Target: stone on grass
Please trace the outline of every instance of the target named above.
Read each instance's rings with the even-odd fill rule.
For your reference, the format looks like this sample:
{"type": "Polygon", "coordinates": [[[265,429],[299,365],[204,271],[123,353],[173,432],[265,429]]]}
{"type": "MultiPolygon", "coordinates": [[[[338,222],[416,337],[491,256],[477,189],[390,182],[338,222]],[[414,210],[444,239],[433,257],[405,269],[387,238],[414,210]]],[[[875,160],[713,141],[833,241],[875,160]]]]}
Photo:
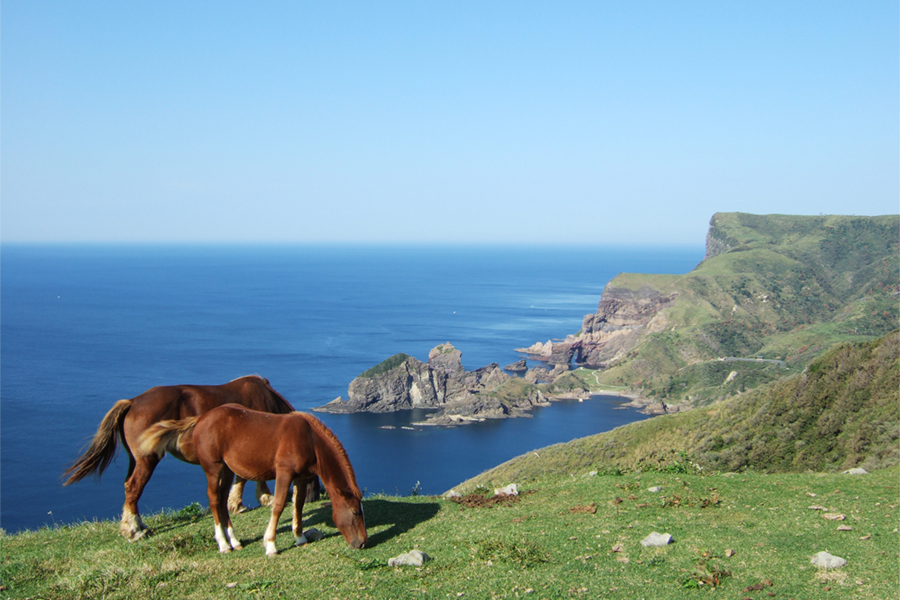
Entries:
{"type": "Polygon", "coordinates": [[[316,528],[309,528],[302,534],[307,540],[309,542],[315,542],[324,539],[324,535],[321,531],[316,528]]]}
{"type": "Polygon", "coordinates": [[[661,486],[653,486],[655,487],[651,487],[646,491],[653,493],[657,493],[663,490],[661,486]]]}
{"type": "Polygon", "coordinates": [[[865,470],[866,469],[856,467],[858,468],[852,468],[844,471],[842,474],[853,475],[864,475],[869,473],[865,470]]]}
{"type": "Polygon", "coordinates": [[[846,518],[844,514],[838,513],[825,513],[821,515],[823,519],[835,521],[842,521],[846,518]]]}
{"type": "Polygon", "coordinates": [[[827,552],[822,551],[811,557],[811,563],[818,567],[826,569],[833,569],[840,568],[846,565],[848,563],[845,559],[832,555],[827,552]]]}
{"type": "Polygon", "coordinates": [[[671,535],[667,533],[665,534],[661,534],[657,532],[653,532],[640,542],[644,547],[663,547],[672,543],[673,539],[671,535]]]}
{"type": "Polygon", "coordinates": [[[495,496],[503,495],[512,496],[517,496],[518,494],[517,484],[513,483],[501,488],[495,488],[494,493],[495,496]]]}
{"type": "Polygon", "coordinates": [[[388,560],[388,566],[392,567],[403,566],[410,566],[421,567],[426,562],[431,560],[430,556],[420,550],[414,549],[407,553],[401,554],[388,560]]]}
{"type": "Polygon", "coordinates": [[[452,489],[447,492],[444,495],[445,498],[457,498],[461,497],[461,494],[455,490],[452,489]]]}

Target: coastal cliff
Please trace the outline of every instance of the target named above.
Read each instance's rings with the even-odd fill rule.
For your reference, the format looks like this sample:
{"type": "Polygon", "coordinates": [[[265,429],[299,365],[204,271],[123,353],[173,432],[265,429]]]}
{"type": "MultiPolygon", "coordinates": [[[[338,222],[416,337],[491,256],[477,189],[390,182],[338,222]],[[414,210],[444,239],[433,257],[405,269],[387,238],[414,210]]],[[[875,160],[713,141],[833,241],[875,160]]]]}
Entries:
{"type": "Polygon", "coordinates": [[[621,273],[604,287],[596,312],[584,316],[581,330],[560,341],[539,342],[516,351],[548,366],[528,369],[521,359],[505,369],[525,376],[511,376],[495,363],[471,372],[461,367],[460,352],[447,342],[431,350],[427,364],[400,353],[360,375],[349,385],[347,401],[339,398],[315,410],[334,413],[383,412],[416,408],[434,409],[425,424],[456,424],[491,418],[504,418],[527,415],[529,410],[557,398],[587,398],[592,391],[630,396],[633,405],[650,414],[676,412],[727,398],[797,373],[837,342],[866,342],[894,330],[900,317],[900,217],[894,215],[875,217],[756,215],[741,213],[716,213],[710,221],[704,260],[687,275],[621,273]]]}
{"type": "Polygon", "coordinates": [[[716,213],[709,223],[704,260],[693,270],[685,275],[620,274],[606,285],[595,313],[584,316],[581,331],[556,342],[537,343],[517,351],[550,364],[575,364],[597,370],[596,383],[624,388],[632,394],[682,408],[705,404],[775,380],[801,369],[837,342],[871,340],[894,329],[899,319],[897,297],[900,292],[900,218],[896,215],[874,217],[759,215],[740,213],[716,213]]]}

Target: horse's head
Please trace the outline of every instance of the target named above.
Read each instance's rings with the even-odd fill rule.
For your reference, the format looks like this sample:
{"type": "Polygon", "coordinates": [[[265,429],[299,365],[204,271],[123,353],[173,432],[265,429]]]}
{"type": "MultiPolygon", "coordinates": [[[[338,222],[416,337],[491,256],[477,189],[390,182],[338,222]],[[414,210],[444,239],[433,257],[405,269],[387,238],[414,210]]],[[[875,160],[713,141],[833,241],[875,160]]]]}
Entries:
{"type": "Polygon", "coordinates": [[[341,492],[332,496],[332,517],[335,524],[341,532],[350,546],[355,549],[363,549],[367,541],[367,535],[362,506],[360,499],[357,495],[341,492]]]}

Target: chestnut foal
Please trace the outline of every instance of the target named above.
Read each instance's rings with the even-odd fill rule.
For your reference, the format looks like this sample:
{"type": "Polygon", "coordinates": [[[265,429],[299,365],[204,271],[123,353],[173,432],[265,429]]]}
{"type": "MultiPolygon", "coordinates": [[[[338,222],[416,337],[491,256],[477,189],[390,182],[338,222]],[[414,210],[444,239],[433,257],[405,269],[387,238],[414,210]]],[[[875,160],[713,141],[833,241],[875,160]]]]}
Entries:
{"type": "Polygon", "coordinates": [[[307,542],[302,532],[302,512],[307,481],[319,476],[331,500],[333,521],[353,549],[364,549],[367,539],[361,497],[353,469],[342,445],[330,429],[312,415],[300,412],[278,415],[253,411],[238,405],[228,404],[211,410],[200,416],[179,421],[162,422],[147,430],[141,439],[142,452],[161,454],[176,451],[192,462],[199,462],[207,475],[209,504],[215,523],[215,535],[221,553],[242,547],[234,532],[226,505],[228,490],[234,476],[256,481],[276,480],[271,517],[264,536],[266,555],[276,555],[275,539],[278,520],[285,506],[290,485],[294,483],[294,494],[292,528],[297,546],[307,542]]]}

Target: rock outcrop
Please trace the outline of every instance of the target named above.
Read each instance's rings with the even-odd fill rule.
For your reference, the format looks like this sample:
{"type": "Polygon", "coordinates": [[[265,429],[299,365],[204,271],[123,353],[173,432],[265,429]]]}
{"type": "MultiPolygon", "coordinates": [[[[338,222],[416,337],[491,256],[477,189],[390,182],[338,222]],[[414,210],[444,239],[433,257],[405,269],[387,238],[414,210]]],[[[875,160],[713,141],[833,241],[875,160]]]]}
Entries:
{"type": "Polygon", "coordinates": [[[518,361],[510,364],[504,367],[504,370],[507,371],[517,373],[523,373],[528,370],[527,365],[526,359],[522,359],[518,361]]]}
{"type": "MultiPolygon", "coordinates": [[[[546,406],[550,401],[532,381],[508,375],[495,363],[469,372],[461,365],[461,353],[447,342],[436,347],[430,353],[427,364],[405,354],[395,355],[355,378],[348,387],[348,399],[339,398],[313,410],[326,413],[387,412],[417,408],[435,409],[421,425],[455,425],[492,419],[525,416],[536,406],[546,406]]],[[[550,381],[568,369],[558,366],[552,373],[541,368],[542,375],[532,380],[550,381]]]]}
{"type": "Polygon", "coordinates": [[[347,400],[340,398],[313,410],[321,412],[338,413],[373,412],[378,413],[418,408],[437,409],[462,400],[483,390],[495,388],[510,378],[496,363],[471,371],[466,371],[461,363],[461,353],[448,343],[437,346],[430,352],[428,363],[423,363],[415,358],[402,354],[395,355],[355,378],[349,385],[347,400]]]}

